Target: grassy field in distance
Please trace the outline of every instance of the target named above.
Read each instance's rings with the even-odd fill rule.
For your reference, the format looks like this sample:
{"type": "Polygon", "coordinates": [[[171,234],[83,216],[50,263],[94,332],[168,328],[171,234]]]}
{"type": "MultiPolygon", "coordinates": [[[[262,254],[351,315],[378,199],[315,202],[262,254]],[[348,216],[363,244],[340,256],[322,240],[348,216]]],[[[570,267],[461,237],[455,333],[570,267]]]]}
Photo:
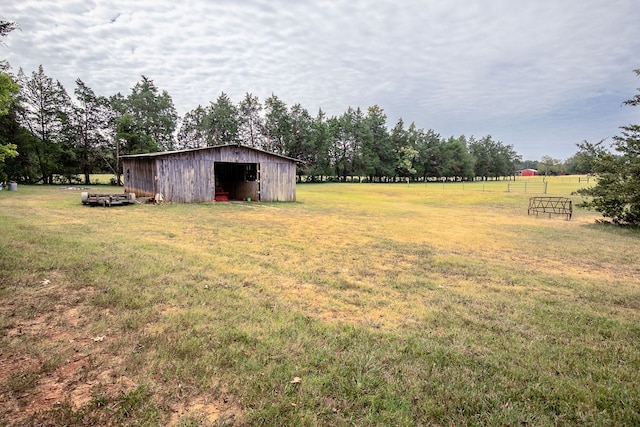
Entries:
{"type": "MultiPolygon", "coordinates": [[[[594,223],[599,214],[575,208],[573,219],[527,216],[528,193],[506,192],[508,180],[481,183],[343,184],[298,184],[296,203],[237,203],[138,205],[108,208],[82,206],[79,191],[57,187],[20,185],[17,192],[0,192],[0,367],[0,418],[10,425],[265,425],[638,425],[640,417],[640,231],[594,223]]],[[[548,195],[567,196],[586,183],[584,176],[548,177],[548,195]]],[[[541,176],[526,182],[542,182],[541,176]]]]}

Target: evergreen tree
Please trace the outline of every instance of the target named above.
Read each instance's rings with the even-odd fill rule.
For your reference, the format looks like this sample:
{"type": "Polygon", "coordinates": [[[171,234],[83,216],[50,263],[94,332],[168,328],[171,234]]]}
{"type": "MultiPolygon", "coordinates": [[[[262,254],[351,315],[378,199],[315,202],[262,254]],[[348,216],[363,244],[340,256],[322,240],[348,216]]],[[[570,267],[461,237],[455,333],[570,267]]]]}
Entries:
{"type": "Polygon", "coordinates": [[[346,177],[352,175],[352,161],[355,145],[353,133],[353,118],[354,110],[350,107],[339,117],[331,117],[328,122],[332,142],[329,152],[334,175],[346,182],[346,177]]]}
{"type": "MultiPolygon", "coordinates": [[[[0,37],[6,37],[9,33],[17,28],[17,26],[15,22],[0,20],[0,37]]],[[[0,60],[0,71],[5,72],[11,68],[6,60],[0,60]]],[[[4,45],[4,43],[0,41],[0,45],[4,45]]]]}
{"type": "Polygon", "coordinates": [[[205,133],[207,136],[207,146],[216,145],[235,144],[240,142],[238,133],[239,117],[237,108],[226,94],[222,92],[215,102],[211,103],[205,116],[204,125],[205,133]]]}
{"type": "Polygon", "coordinates": [[[306,173],[311,180],[315,180],[317,176],[321,182],[324,176],[332,173],[331,167],[330,150],[332,140],[329,125],[326,119],[325,113],[320,108],[318,114],[311,124],[309,139],[310,150],[309,148],[310,157],[306,166],[306,173]]]}
{"type": "Polygon", "coordinates": [[[265,100],[264,107],[265,112],[264,129],[264,134],[265,142],[264,149],[277,154],[285,154],[288,142],[291,135],[291,124],[288,110],[286,104],[275,95],[273,94],[265,100]]]}
{"type": "Polygon", "coordinates": [[[125,98],[120,93],[111,98],[112,107],[119,113],[116,122],[116,131],[117,137],[123,144],[119,154],[134,154],[174,150],[174,132],[177,126],[177,115],[171,96],[165,91],[160,92],[152,80],[143,75],[141,79],[132,89],[131,93],[125,98]]]}
{"type": "Polygon", "coordinates": [[[468,150],[465,136],[461,136],[458,138],[450,137],[448,140],[443,142],[441,146],[442,160],[442,173],[443,177],[451,178],[468,179],[473,178],[473,160],[468,150]]]}
{"type": "Polygon", "coordinates": [[[373,175],[375,168],[376,159],[373,150],[373,137],[364,116],[362,111],[358,106],[348,117],[350,121],[345,123],[348,129],[351,133],[351,139],[353,144],[353,148],[351,154],[350,160],[349,158],[351,174],[357,176],[359,182],[362,176],[366,176],[373,175]]]}
{"type": "Polygon", "coordinates": [[[437,178],[442,176],[441,145],[441,136],[431,129],[426,132],[414,128],[410,137],[415,139],[417,143],[418,157],[417,174],[421,175],[425,180],[429,178],[437,178]]]}
{"type": "Polygon", "coordinates": [[[45,75],[42,64],[37,72],[33,72],[30,78],[25,75],[21,68],[17,77],[21,87],[20,96],[19,122],[33,134],[38,140],[34,147],[35,157],[40,174],[38,180],[47,183],[53,183],[53,174],[60,171],[61,160],[64,156],[65,147],[63,144],[67,135],[71,103],[66,91],[60,83],[45,75]]]}
{"type": "Polygon", "coordinates": [[[196,108],[186,113],[181,122],[180,128],[177,137],[177,149],[190,149],[206,147],[207,145],[207,133],[205,127],[205,119],[208,111],[199,104],[196,108]]]}
{"type": "Polygon", "coordinates": [[[367,165],[367,170],[371,181],[379,180],[392,175],[393,171],[394,152],[389,133],[386,127],[386,123],[387,117],[382,108],[377,105],[368,108],[366,118],[366,122],[369,132],[371,138],[367,140],[372,145],[367,148],[365,157],[367,165]]]}
{"type": "MultiPolygon", "coordinates": [[[[593,168],[598,180],[593,187],[578,190],[578,194],[589,197],[582,205],[600,211],[604,217],[609,219],[616,224],[640,225],[640,124],[632,124],[621,127],[622,134],[614,137],[613,147],[617,154],[611,152],[603,147],[602,143],[596,144],[583,143],[579,145],[580,149],[594,159],[593,168]]],[[[633,98],[625,102],[626,105],[636,106],[640,105],[640,94],[636,94],[633,98]]],[[[635,73],[640,77],[640,69],[636,69],[635,73]]]]}
{"type": "Polygon", "coordinates": [[[290,132],[285,151],[285,154],[290,157],[302,160],[304,164],[299,164],[297,168],[298,175],[303,175],[306,171],[305,164],[309,163],[313,158],[313,151],[314,147],[311,139],[313,119],[305,108],[298,104],[294,104],[289,111],[290,125],[290,132]]]}
{"type": "Polygon", "coordinates": [[[245,96],[238,106],[238,131],[239,137],[242,143],[251,147],[261,148],[264,144],[263,137],[264,125],[261,113],[263,108],[258,98],[247,92],[245,96]]]}

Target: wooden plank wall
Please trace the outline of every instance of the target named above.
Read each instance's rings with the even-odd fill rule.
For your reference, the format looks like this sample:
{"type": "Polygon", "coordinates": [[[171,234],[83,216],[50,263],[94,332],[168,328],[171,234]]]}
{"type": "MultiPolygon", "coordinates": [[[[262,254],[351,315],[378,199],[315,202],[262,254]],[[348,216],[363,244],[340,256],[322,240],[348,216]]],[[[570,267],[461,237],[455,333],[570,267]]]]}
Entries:
{"type": "Polygon", "coordinates": [[[167,156],[162,156],[157,159],[158,181],[158,190],[163,196],[165,200],[180,203],[206,202],[214,200],[215,195],[214,162],[204,156],[198,156],[199,152],[187,152],[185,153],[178,153],[167,156]]]}
{"type": "Polygon", "coordinates": [[[260,201],[296,201],[295,180],[296,166],[294,162],[283,163],[279,162],[265,162],[260,164],[260,186],[261,190],[260,201]]]}
{"type": "Polygon", "coordinates": [[[135,158],[131,159],[123,159],[124,184],[125,188],[124,191],[128,193],[134,193],[140,197],[153,197],[155,194],[155,162],[153,158],[135,158]]]}

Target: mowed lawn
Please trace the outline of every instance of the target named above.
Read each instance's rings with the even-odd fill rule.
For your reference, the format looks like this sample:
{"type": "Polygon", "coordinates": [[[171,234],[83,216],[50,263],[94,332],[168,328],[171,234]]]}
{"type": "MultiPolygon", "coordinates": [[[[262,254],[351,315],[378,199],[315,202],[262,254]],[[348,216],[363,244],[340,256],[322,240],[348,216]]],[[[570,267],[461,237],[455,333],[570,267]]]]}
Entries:
{"type": "MultiPolygon", "coordinates": [[[[79,191],[63,187],[19,186],[18,192],[0,192],[0,424],[17,425],[327,425],[461,426],[466,425],[640,425],[640,231],[594,223],[599,214],[575,208],[573,219],[527,216],[528,193],[506,192],[507,181],[483,183],[413,184],[298,184],[296,203],[242,203],[138,205],[107,208],[82,206],[79,191]]],[[[567,196],[586,182],[575,177],[549,178],[548,195],[567,196]]],[[[99,192],[123,191],[115,187],[94,187],[99,192]]]]}

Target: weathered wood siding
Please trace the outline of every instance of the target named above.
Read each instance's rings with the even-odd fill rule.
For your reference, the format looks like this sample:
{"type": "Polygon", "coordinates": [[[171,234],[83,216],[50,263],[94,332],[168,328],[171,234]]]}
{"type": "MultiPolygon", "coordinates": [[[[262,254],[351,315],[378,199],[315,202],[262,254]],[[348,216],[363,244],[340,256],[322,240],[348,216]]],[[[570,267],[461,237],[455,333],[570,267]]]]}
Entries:
{"type": "Polygon", "coordinates": [[[153,197],[155,194],[155,178],[156,174],[155,169],[155,160],[152,158],[132,158],[128,159],[124,159],[123,164],[125,187],[125,192],[134,193],[140,197],[153,197]]]}
{"type": "Polygon", "coordinates": [[[261,201],[296,201],[295,181],[296,165],[292,162],[285,163],[283,162],[265,162],[260,164],[260,187],[261,191],[260,198],[261,201]]]}
{"type": "Polygon", "coordinates": [[[240,182],[236,189],[238,198],[265,201],[296,201],[295,182],[296,164],[294,160],[247,147],[231,145],[192,150],[127,157],[123,157],[123,165],[125,172],[125,192],[135,192],[137,196],[153,196],[157,193],[161,193],[166,201],[185,203],[214,201],[215,195],[215,163],[219,162],[245,164],[258,164],[259,181],[240,182]]]}
{"type": "Polygon", "coordinates": [[[158,192],[162,194],[165,200],[180,203],[206,202],[214,200],[215,194],[214,163],[204,156],[200,156],[197,152],[185,152],[165,156],[161,156],[156,159],[158,175],[158,192]]]}

